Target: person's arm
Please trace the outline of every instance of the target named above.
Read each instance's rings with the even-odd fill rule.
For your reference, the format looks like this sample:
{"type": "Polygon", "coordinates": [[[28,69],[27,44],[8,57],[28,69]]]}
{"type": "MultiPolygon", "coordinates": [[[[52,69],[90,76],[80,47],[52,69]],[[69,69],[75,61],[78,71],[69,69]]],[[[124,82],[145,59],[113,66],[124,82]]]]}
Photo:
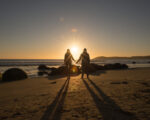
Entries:
{"type": "Polygon", "coordinates": [[[65,53],[64,59],[64,63],[66,63],[66,55],[65,53]]]}
{"type": "Polygon", "coordinates": [[[77,62],[75,63],[77,63],[81,60],[82,56],[82,54],[81,54],[77,62]]]}
{"type": "Polygon", "coordinates": [[[75,63],[75,60],[71,54],[71,56],[72,59],[75,63]]]}

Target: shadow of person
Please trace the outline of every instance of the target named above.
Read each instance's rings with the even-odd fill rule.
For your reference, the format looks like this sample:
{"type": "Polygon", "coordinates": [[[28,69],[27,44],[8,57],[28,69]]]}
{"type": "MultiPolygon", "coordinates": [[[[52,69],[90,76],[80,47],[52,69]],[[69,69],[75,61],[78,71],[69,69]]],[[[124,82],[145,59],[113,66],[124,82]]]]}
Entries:
{"type": "Polygon", "coordinates": [[[91,79],[88,79],[88,80],[91,84],[96,90],[101,97],[101,98],[98,97],[91,87],[90,87],[88,82],[83,79],[82,79],[87,89],[91,95],[95,103],[98,110],[102,116],[103,120],[137,120],[137,119],[133,114],[122,110],[115,102],[116,101],[114,101],[103,92],[91,79]]]}
{"type": "Polygon", "coordinates": [[[63,107],[65,98],[68,90],[69,84],[70,79],[67,79],[63,85],[55,98],[51,104],[49,105],[41,118],[41,120],[60,120],[61,118],[61,113],[63,112],[61,112],[63,107]]]}
{"type": "MultiPolygon", "coordinates": [[[[58,75],[50,76],[50,74],[47,78],[50,80],[55,80],[67,77],[67,75],[58,75]]],[[[71,73],[70,78],[72,77],[75,77],[80,75],[80,73],[76,73],[78,74],[72,74],[71,73]]]]}

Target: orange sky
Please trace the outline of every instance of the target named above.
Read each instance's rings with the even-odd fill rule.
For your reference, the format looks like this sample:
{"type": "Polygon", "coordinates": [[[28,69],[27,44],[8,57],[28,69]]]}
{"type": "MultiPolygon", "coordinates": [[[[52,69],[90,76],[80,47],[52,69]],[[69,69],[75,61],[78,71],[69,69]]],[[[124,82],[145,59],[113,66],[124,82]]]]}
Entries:
{"type": "Polygon", "coordinates": [[[136,2],[131,0],[119,1],[115,1],[110,0],[106,1],[90,0],[86,0],[86,2],[78,0],[68,0],[66,3],[64,0],[58,1],[46,1],[44,0],[36,2],[30,1],[24,1],[24,2],[16,0],[9,0],[0,3],[0,13],[1,17],[0,22],[0,59],[63,59],[65,53],[68,48],[72,48],[74,46],[78,47],[78,52],[74,53],[73,54],[77,60],[84,47],[85,49],[86,47],[92,59],[93,58],[99,56],[139,56],[150,55],[150,21],[150,15],[149,13],[150,9],[148,0],[144,0],[136,2]]]}

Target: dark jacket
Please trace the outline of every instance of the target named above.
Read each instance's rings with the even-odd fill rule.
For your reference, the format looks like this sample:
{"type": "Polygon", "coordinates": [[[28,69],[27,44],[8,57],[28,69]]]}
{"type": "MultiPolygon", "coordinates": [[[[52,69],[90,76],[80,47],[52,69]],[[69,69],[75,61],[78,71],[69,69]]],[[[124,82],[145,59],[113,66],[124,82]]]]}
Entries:
{"type": "Polygon", "coordinates": [[[80,56],[79,61],[78,59],[78,63],[81,59],[81,62],[82,66],[85,66],[90,64],[90,57],[88,53],[87,52],[83,52],[80,56]]]}

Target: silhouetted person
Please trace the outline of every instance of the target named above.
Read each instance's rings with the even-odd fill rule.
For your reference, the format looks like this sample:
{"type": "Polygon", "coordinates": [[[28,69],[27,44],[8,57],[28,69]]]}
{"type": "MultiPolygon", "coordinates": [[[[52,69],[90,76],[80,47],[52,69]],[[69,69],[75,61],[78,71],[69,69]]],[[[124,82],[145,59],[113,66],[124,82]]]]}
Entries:
{"type": "Polygon", "coordinates": [[[64,58],[64,62],[67,68],[67,78],[70,79],[70,71],[72,64],[72,60],[74,60],[75,61],[69,49],[68,48],[64,58]]]}
{"type": "Polygon", "coordinates": [[[83,52],[80,56],[77,62],[75,63],[77,63],[81,60],[82,76],[80,77],[83,78],[84,74],[87,74],[87,79],[89,75],[89,71],[88,73],[89,69],[88,69],[90,62],[90,57],[88,53],[87,54],[87,50],[88,49],[84,48],[83,52]]]}

